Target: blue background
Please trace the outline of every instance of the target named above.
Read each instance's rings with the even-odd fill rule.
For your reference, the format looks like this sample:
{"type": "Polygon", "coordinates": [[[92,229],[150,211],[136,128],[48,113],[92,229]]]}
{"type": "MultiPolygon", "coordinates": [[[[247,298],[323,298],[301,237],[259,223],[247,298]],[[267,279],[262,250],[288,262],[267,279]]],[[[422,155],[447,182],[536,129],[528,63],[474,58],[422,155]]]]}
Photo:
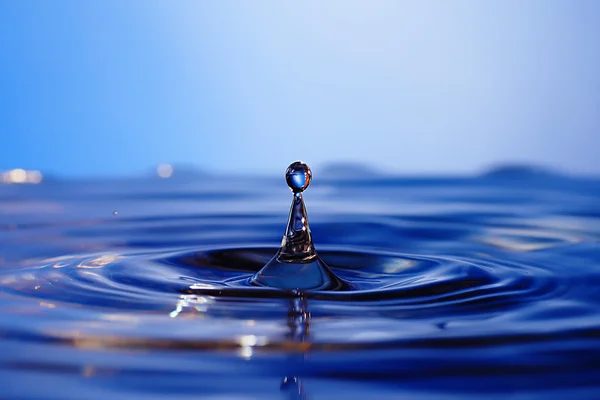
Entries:
{"type": "Polygon", "coordinates": [[[193,163],[207,170],[226,172],[249,170],[280,174],[290,162],[300,158],[312,165],[336,161],[360,161],[397,173],[469,173],[499,162],[543,163],[575,174],[599,174],[600,138],[600,2],[592,0],[380,1],[281,2],[113,1],[0,1],[0,169],[29,168],[70,176],[123,175],[140,173],[160,162],[193,163]]]}

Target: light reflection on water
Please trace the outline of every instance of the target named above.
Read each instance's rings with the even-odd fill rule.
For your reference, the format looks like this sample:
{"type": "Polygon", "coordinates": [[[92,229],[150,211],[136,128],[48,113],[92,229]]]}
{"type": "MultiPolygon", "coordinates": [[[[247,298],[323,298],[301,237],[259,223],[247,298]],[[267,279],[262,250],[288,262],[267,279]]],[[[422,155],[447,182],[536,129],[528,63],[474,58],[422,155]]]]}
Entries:
{"type": "Polygon", "coordinates": [[[357,183],[315,182],[305,197],[317,251],[338,276],[356,285],[352,291],[294,293],[250,286],[248,279],[276,252],[286,220],[290,197],[283,181],[267,179],[249,184],[208,181],[196,184],[168,179],[159,181],[91,184],[48,183],[0,186],[0,362],[0,397],[15,398],[127,398],[330,398],[506,398],[597,398],[600,379],[600,323],[599,298],[600,181],[557,179],[521,183],[485,179],[439,180],[390,179],[357,183]]]}

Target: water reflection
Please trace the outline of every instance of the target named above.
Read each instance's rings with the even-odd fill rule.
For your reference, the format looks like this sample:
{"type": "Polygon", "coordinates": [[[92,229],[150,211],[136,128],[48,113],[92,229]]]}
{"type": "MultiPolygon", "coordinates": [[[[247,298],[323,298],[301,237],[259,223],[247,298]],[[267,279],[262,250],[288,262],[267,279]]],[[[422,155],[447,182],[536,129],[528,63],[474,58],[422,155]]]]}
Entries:
{"type": "Polygon", "coordinates": [[[175,318],[179,316],[184,310],[188,309],[196,311],[198,313],[202,314],[207,312],[210,305],[214,303],[214,299],[209,296],[189,295],[181,295],[179,300],[176,305],[175,309],[169,313],[170,318],[175,318]]]}
{"type": "Polygon", "coordinates": [[[284,398],[291,400],[303,400],[307,399],[304,386],[302,382],[299,378],[295,377],[285,377],[282,382],[280,388],[284,398]]]}
{"type": "Polygon", "coordinates": [[[251,359],[254,353],[254,346],[264,346],[268,343],[268,339],[264,336],[248,335],[244,335],[239,339],[240,349],[240,353],[239,351],[241,357],[247,360],[251,359]]]}
{"type": "MultiPolygon", "coordinates": [[[[308,310],[308,302],[303,293],[297,293],[299,294],[290,300],[289,309],[287,314],[288,338],[294,342],[303,343],[309,339],[310,320],[311,316],[308,310]]],[[[280,390],[284,398],[292,400],[302,400],[307,399],[304,384],[294,371],[289,371],[288,375],[284,377],[280,386],[280,390]]],[[[292,354],[289,361],[292,368],[297,370],[304,364],[306,353],[303,351],[296,354],[292,354]]]]}
{"type": "MultiPolygon", "coordinates": [[[[517,190],[476,181],[409,181],[366,182],[348,192],[345,184],[333,182],[311,189],[311,212],[319,253],[339,278],[353,286],[347,289],[290,294],[289,290],[247,284],[250,277],[266,264],[278,249],[262,245],[275,239],[285,216],[279,214],[278,181],[261,181],[261,191],[255,191],[257,183],[223,179],[186,186],[177,167],[170,179],[145,183],[54,184],[48,176],[42,185],[0,185],[0,236],[3,242],[0,273],[2,372],[19,393],[6,397],[6,384],[0,390],[0,398],[56,398],[67,383],[77,388],[82,377],[95,377],[94,386],[114,389],[97,396],[145,398],[170,390],[174,398],[203,392],[224,398],[278,398],[294,399],[338,397],[382,398],[377,391],[407,390],[407,398],[422,398],[421,391],[435,391],[461,398],[514,397],[511,389],[518,388],[531,397],[598,398],[595,385],[598,375],[598,257],[600,185],[571,182],[551,193],[531,185],[517,190]]],[[[301,231],[307,219],[301,215],[294,230],[301,231]]],[[[23,181],[23,172],[14,172],[12,180],[23,181]]],[[[298,275],[291,272],[292,288],[298,275]]]]}
{"type": "Polygon", "coordinates": [[[289,328],[289,332],[288,336],[291,340],[302,343],[306,341],[309,335],[310,319],[310,314],[307,307],[308,302],[304,294],[300,293],[297,296],[290,300],[289,309],[287,316],[287,325],[289,328]]]}

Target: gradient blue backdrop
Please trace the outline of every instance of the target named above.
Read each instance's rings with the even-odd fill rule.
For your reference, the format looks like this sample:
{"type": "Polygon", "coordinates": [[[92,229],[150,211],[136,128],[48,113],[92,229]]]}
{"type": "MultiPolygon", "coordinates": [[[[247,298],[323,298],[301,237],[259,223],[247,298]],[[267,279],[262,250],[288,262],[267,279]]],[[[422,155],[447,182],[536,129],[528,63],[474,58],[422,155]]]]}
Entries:
{"type": "Polygon", "coordinates": [[[496,162],[530,162],[547,164],[576,173],[600,173],[600,0],[349,1],[255,2],[233,1],[155,1],[7,0],[0,3],[0,169],[20,167],[73,175],[126,174],[140,172],[160,162],[193,162],[204,168],[219,171],[238,171],[243,168],[280,173],[291,160],[302,159],[314,165],[330,161],[359,160],[402,173],[471,172],[496,162]]]}

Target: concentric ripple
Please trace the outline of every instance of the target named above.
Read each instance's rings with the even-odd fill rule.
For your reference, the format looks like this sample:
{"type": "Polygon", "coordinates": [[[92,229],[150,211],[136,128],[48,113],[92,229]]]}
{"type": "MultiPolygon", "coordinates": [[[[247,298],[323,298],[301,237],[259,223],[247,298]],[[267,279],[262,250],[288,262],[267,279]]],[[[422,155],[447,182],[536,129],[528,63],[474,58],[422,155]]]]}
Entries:
{"type": "Polygon", "coordinates": [[[35,300],[52,312],[52,319],[60,319],[63,311],[76,321],[64,321],[72,329],[44,331],[37,340],[76,340],[78,344],[102,341],[103,346],[186,348],[229,348],[244,345],[238,339],[251,333],[262,340],[253,344],[266,349],[282,345],[305,346],[307,341],[313,346],[327,345],[329,349],[350,345],[369,346],[390,340],[407,339],[425,332],[434,333],[448,328],[448,324],[488,320],[527,308],[548,298],[556,298],[560,289],[555,277],[543,269],[492,260],[440,257],[324,248],[319,252],[337,275],[353,286],[351,290],[295,292],[252,286],[248,280],[274,254],[275,248],[231,248],[205,251],[152,252],[123,254],[100,254],[81,257],[64,257],[48,260],[46,264],[0,275],[5,291],[28,302],[35,300]],[[290,312],[310,313],[310,324],[318,333],[299,341],[290,340],[289,324],[284,323],[290,312]],[[331,335],[351,325],[352,335],[331,335]],[[305,302],[302,311],[293,305],[298,298],[305,302]],[[83,320],[77,320],[82,312],[88,316],[83,320]],[[359,318],[361,323],[358,327],[351,324],[359,318]],[[115,329],[114,320],[123,322],[115,329]]]}
{"type": "Polygon", "coordinates": [[[301,292],[253,285],[248,280],[276,253],[289,199],[280,189],[281,180],[259,182],[225,181],[191,183],[157,182],[38,187],[30,193],[8,185],[1,200],[0,238],[3,244],[0,263],[0,397],[30,399],[107,399],[281,398],[280,385],[291,398],[357,398],[499,399],[598,398],[600,333],[598,246],[600,236],[598,212],[600,185],[585,182],[511,187],[483,180],[384,181],[349,187],[347,183],[315,181],[308,199],[315,246],[321,258],[351,289],[301,292]]]}

